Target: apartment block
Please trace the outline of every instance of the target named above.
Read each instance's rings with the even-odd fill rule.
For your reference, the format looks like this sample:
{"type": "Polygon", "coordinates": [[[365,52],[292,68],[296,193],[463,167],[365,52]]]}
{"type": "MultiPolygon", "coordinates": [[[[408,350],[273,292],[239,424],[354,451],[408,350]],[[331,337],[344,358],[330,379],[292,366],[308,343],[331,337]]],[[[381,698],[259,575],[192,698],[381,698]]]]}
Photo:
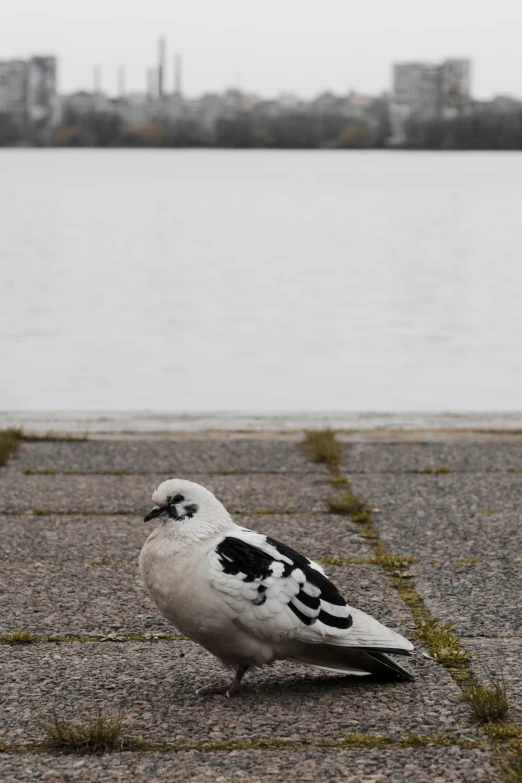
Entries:
{"type": "Polygon", "coordinates": [[[391,119],[395,143],[401,143],[404,138],[405,123],[412,118],[423,120],[438,119],[451,119],[469,113],[471,107],[470,86],[471,62],[466,59],[448,59],[439,64],[420,62],[397,63],[393,67],[393,91],[391,107],[391,119]]]}
{"type": "Polygon", "coordinates": [[[8,61],[0,61],[0,114],[8,114],[13,120],[19,124],[24,124],[27,114],[27,63],[22,60],[10,60],[8,61]]]}
{"type": "Polygon", "coordinates": [[[57,62],[54,56],[34,56],[27,62],[27,104],[28,118],[32,124],[50,126],[56,123],[58,108],[57,85],[57,62]]]}

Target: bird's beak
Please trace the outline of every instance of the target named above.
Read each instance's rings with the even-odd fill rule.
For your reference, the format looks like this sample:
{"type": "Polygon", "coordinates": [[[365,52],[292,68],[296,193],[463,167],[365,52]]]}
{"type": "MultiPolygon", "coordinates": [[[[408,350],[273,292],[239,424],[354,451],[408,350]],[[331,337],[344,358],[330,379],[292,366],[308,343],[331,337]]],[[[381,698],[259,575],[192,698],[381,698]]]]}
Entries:
{"type": "Polygon", "coordinates": [[[154,506],[150,512],[144,517],[144,522],[147,522],[154,518],[155,518],[161,515],[165,509],[162,507],[158,506],[154,506]]]}

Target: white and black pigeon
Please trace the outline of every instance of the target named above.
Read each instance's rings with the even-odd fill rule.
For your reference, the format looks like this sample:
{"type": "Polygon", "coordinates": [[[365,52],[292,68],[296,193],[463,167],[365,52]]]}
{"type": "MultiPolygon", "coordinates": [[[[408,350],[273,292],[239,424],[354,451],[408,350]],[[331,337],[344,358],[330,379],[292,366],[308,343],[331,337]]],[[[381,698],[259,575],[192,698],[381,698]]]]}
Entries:
{"type": "Polygon", "coordinates": [[[230,683],[199,688],[197,694],[222,693],[229,697],[237,691],[246,670],[284,659],[343,674],[367,674],[411,680],[411,675],[388,655],[410,655],[414,647],[409,641],[363,612],[349,606],[318,564],[278,541],[235,524],[226,509],[208,489],[187,480],[172,479],[162,482],[152,496],[155,505],[144,521],[156,518],[161,522],[144,544],[139,560],[141,576],[154,602],[164,617],[185,635],[207,649],[236,674],[230,683]]]}

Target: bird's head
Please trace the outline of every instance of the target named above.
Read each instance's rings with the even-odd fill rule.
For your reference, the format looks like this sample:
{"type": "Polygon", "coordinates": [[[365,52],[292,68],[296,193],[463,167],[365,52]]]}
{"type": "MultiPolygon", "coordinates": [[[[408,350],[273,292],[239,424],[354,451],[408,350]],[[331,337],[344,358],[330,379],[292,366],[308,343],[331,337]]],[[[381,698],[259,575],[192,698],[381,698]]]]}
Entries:
{"type": "Polygon", "coordinates": [[[231,524],[230,515],[218,499],[208,490],[199,484],[184,479],[170,479],[161,483],[151,496],[155,505],[149,513],[144,518],[145,522],[158,517],[161,522],[172,521],[183,524],[193,520],[192,525],[200,523],[204,525],[210,523],[221,527],[223,523],[231,524]]]}

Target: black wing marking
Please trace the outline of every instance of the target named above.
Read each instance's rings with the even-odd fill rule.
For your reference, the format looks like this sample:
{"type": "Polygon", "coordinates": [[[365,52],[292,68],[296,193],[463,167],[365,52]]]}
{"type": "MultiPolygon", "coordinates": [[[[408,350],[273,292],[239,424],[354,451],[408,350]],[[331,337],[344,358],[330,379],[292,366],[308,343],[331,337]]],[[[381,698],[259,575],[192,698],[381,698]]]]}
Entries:
{"type": "Polygon", "coordinates": [[[268,537],[264,539],[271,549],[276,551],[277,556],[236,536],[227,536],[215,547],[223,572],[236,576],[241,574],[243,581],[247,583],[258,582],[257,594],[252,603],[259,605],[266,601],[266,585],[261,583],[271,577],[284,579],[292,577],[299,583],[299,591],[289,601],[288,606],[303,624],[312,625],[318,620],[327,626],[338,629],[349,629],[353,622],[351,615],[342,609],[348,604],[328,578],[313,566],[310,560],[288,546],[268,537]]]}
{"type": "Polygon", "coordinates": [[[225,573],[235,575],[240,573],[245,574],[244,582],[252,582],[257,579],[265,579],[272,575],[272,566],[275,561],[271,555],[237,537],[226,537],[217,545],[216,550],[225,573]]]}

